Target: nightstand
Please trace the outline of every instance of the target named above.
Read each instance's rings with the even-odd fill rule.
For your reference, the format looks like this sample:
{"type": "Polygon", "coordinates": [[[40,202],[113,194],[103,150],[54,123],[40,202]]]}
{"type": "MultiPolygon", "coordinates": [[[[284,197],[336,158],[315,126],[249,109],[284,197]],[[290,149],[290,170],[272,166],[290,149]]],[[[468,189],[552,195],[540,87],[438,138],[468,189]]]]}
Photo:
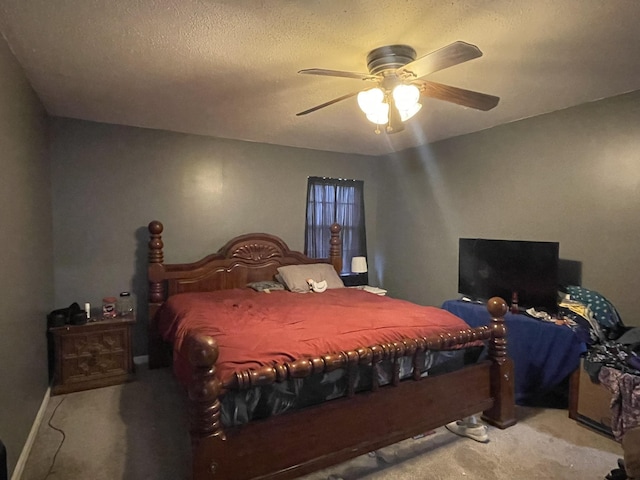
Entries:
{"type": "Polygon", "coordinates": [[[54,369],[52,395],[67,393],[123,383],[133,379],[134,369],[132,354],[132,327],[136,320],[133,316],[92,321],[82,325],[68,325],[50,328],[49,332],[52,337],[54,352],[54,369]]]}
{"type": "Polygon", "coordinates": [[[367,272],[363,273],[359,273],[341,274],[340,277],[346,287],[361,286],[368,284],[368,273],[367,272]]]}

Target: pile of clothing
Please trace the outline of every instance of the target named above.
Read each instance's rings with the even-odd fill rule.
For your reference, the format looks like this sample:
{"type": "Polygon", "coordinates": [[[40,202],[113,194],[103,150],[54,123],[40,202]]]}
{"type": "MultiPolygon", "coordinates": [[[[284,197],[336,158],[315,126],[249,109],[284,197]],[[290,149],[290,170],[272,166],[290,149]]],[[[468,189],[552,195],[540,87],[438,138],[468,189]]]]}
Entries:
{"type": "Polygon", "coordinates": [[[565,298],[559,303],[559,314],[573,319],[577,326],[576,332],[588,346],[585,362],[585,368],[593,382],[598,383],[599,371],[603,365],[636,375],[640,375],[640,328],[629,328],[624,325],[619,314],[613,304],[602,295],[597,292],[578,286],[568,286],[565,298]]]}
{"type": "Polygon", "coordinates": [[[571,319],[574,324],[576,333],[588,346],[584,361],[584,368],[593,382],[604,385],[611,393],[612,432],[617,440],[621,442],[625,457],[619,464],[606,478],[609,480],[640,479],[640,328],[625,327],[615,307],[599,293],[577,286],[568,286],[566,290],[566,294],[559,304],[559,315],[571,319]]]}
{"type": "Polygon", "coordinates": [[[640,329],[626,327],[623,323],[619,314],[613,304],[599,293],[579,286],[568,286],[559,304],[558,316],[570,322],[579,339],[589,347],[585,360],[586,369],[593,381],[597,382],[599,368],[604,365],[635,373],[640,375],[640,329]]]}
{"type": "Polygon", "coordinates": [[[581,340],[590,345],[617,338],[624,332],[625,328],[619,315],[612,303],[599,293],[579,286],[567,286],[564,292],[560,292],[562,297],[559,302],[558,317],[571,321],[577,334],[581,340]]]}

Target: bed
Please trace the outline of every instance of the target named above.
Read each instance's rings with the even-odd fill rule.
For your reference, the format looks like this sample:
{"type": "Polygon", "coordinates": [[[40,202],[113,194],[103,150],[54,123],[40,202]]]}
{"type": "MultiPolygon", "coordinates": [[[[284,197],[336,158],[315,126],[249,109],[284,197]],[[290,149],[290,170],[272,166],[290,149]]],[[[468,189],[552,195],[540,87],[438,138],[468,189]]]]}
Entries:
{"type": "MultiPolygon", "coordinates": [[[[503,429],[515,424],[513,364],[506,354],[506,335],[503,318],[508,308],[503,300],[495,297],[486,304],[492,318],[491,325],[472,328],[450,313],[434,307],[423,307],[349,288],[322,293],[254,292],[246,285],[273,280],[279,268],[295,265],[331,264],[337,273],[341,270],[340,226],[332,225],[329,259],[312,259],[289,249],[285,242],[276,236],[262,233],[242,235],[227,242],[219,251],[191,264],[164,264],[163,225],[155,220],[149,224],[149,363],[151,368],[174,365],[188,391],[191,423],[192,479],[290,479],[332,465],[482,411],[485,422],[503,429]],[[383,329],[386,337],[368,337],[374,332],[365,331],[366,338],[384,338],[380,341],[361,341],[344,334],[361,314],[351,308],[332,328],[341,330],[340,343],[320,343],[311,351],[294,349],[283,358],[243,363],[229,357],[228,341],[242,350],[244,338],[249,344],[269,336],[279,341],[279,334],[261,334],[256,341],[243,317],[238,317],[238,329],[219,330],[228,319],[216,310],[220,323],[213,330],[179,324],[167,327],[166,314],[190,296],[242,309],[239,297],[248,296],[251,302],[266,301],[286,307],[295,300],[345,303],[349,309],[356,302],[374,302],[374,310],[384,310],[400,304],[405,308],[428,309],[436,317],[450,316],[452,323],[423,333],[422,324],[415,326],[419,335],[389,327],[383,329]],[[344,390],[327,401],[314,401],[297,408],[236,423],[222,420],[229,398],[291,382],[318,384],[317,378],[332,376],[338,371],[344,390]],[[456,362],[457,368],[425,370],[425,358],[468,358],[468,353],[480,345],[486,353],[473,362],[456,362]]],[[[250,317],[269,309],[253,303],[247,308],[250,317]]],[[[326,304],[314,309],[335,314],[335,306],[326,304]]],[[[296,329],[288,326],[280,331],[296,329]]]]}

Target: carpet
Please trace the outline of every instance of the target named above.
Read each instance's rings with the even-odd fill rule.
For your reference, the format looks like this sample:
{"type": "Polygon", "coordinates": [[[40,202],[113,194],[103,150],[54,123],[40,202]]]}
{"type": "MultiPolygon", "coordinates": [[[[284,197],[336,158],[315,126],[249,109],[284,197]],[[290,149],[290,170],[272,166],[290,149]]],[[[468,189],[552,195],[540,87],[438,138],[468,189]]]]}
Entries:
{"type": "MultiPolygon", "coordinates": [[[[21,480],[178,480],[188,478],[190,450],[186,412],[186,396],[174,380],[169,369],[148,370],[146,364],[137,364],[136,381],[126,384],[52,397],[21,480]]],[[[441,427],[416,439],[409,439],[378,451],[375,455],[364,455],[339,465],[302,477],[303,480],[337,479],[352,480],[464,479],[511,480],[563,479],[570,480],[603,479],[623,454],[620,445],[610,438],[589,429],[568,418],[566,409],[517,407],[518,424],[505,430],[489,427],[489,443],[483,444],[455,435],[441,427]]]]}

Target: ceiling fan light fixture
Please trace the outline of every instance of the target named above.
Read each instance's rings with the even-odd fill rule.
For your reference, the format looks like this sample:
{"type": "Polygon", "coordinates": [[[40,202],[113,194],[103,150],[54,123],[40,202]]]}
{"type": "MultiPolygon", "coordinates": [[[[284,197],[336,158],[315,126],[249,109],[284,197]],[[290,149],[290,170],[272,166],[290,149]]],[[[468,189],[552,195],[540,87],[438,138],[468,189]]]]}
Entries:
{"type": "Polygon", "coordinates": [[[414,109],[420,98],[420,91],[417,86],[409,84],[400,84],[395,86],[392,93],[395,104],[399,111],[409,111],[414,109]]]}
{"type": "Polygon", "coordinates": [[[414,116],[422,107],[422,104],[418,103],[415,103],[410,109],[406,110],[399,110],[400,117],[402,122],[404,122],[408,120],[414,116]]]}
{"type": "Polygon", "coordinates": [[[366,113],[366,118],[371,122],[378,125],[386,125],[389,121],[389,104],[385,103],[378,103],[375,109],[369,113],[366,113]]]}
{"type": "Polygon", "coordinates": [[[422,78],[439,71],[481,57],[482,53],[477,46],[461,41],[457,41],[418,58],[414,49],[407,45],[398,44],[383,46],[370,51],[367,57],[368,73],[362,73],[314,68],[299,71],[299,73],[357,79],[377,83],[379,87],[349,93],[296,114],[298,116],[307,114],[356,96],[359,107],[364,113],[367,119],[377,125],[375,132],[380,133],[379,125],[386,125],[385,131],[390,134],[405,130],[404,123],[421,110],[420,98],[424,96],[483,111],[491,110],[498,105],[499,97],[426,80],[422,78]]]}
{"type": "Polygon", "coordinates": [[[358,104],[361,110],[367,115],[372,114],[376,114],[379,110],[381,105],[384,105],[384,99],[385,95],[382,89],[376,87],[366,90],[362,91],[358,93],[357,98],[358,104]]]}

